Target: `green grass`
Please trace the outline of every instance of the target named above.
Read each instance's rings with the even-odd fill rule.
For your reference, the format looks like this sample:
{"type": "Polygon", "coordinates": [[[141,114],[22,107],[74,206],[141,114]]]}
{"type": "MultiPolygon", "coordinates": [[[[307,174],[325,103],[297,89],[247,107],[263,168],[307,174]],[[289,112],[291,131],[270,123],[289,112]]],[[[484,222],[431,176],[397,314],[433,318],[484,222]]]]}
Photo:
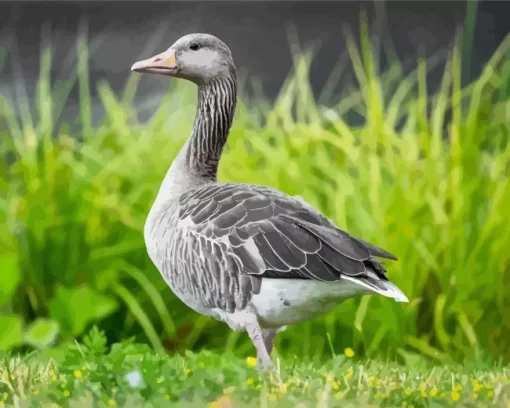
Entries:
{"type": "MultiPolygon", "coordinates": [[[[314,99],[309,82],[311,53],[296,54],[294,70],[274,104],[242,97],[220,171],[220,179],[269,185],[304,198],[352,234],[386,248],[401,260],[388,264],[389,276],[412,300],[406,306],[378,296],[350,300],[323,318],[296,326],[279,335],[276,344],[285,362],[297,355],[304,362],[326,360],[334,351],[353,346],[358,355],[369,358],[391,358],[407,364],[422,356],[444,365],[487,352],[496,360],[510,361],[510,274],[510,232],[508,225],[509,180],[508,76],[510,38],[506,38],[475,82],[461,88],[461,55],[458,49],[449,54],[440,88],[433,95],[426,93],[428,61],[419,61],[415,70],[407,73],[402,62],[395,59],[388,70],[380,73],[365,32],[359,48],[349,41],[349,51],[358,82],[343,90],[340,100],[325,107],[314,99]],[[353,114],[365,120],[359,127],[349,126],[344,117],[353,114]]],[[[139,124],[132,103],[140,76],[131,76],[122,95],[115,94],[106,82],[97,88],[106,117],[96,125],[92,119],[87,44],[80,40],[78,67],[67,80],[49,81],[53,53],[47,43],[41,52],[41,76],[33,105],[26,98],[22,77],[14,77],[17,93],[14,101],[0,95],[0,234],[0,328],[0,349],[46,348],[71,342],[96,322],[105,331],[110,343],[132,336],[160,351],[210,350],[246,356],[254,351],[248,339],[217,322],[195,314],[173,296],[146,255],[142,233],[145,218],[168,166],[191,130],[197,94],[194,85],[174,80],[152,119],[139,124]],[[80,89],[80,110],[74,123],[58,121],[72,87],[80,89]]]]}
{"type": "Polygon", "coordinates": [[[157,354],[146,345],[127,342],[106,347],[106,338],[94,329],[85,339],[83,344],[76,343],[50,358],[38,352],[23,358],[10,357],[0,367],[0,397],[5,405],[23,407],[63,406],[76,407],[106,407],[111,406],[142,407],[178,406],[183,407],[207,406],[211,408],[228,407],[357,407],[361,406],[406,407],[441,407],[445,406],[488,407],[504,407],[510,405],[510,368],[475,363],[458,366],[436,366],[418,365],[413,368],[367,360],[359,360],[348,351],[334,357],[326,364],[319,368],[296,359],[287,360],[277,358],[274,372],[261,376],[253,366],[254,358],[241,359],[229,353],[220,355],[207,351],[171,356],[157,354]]]}

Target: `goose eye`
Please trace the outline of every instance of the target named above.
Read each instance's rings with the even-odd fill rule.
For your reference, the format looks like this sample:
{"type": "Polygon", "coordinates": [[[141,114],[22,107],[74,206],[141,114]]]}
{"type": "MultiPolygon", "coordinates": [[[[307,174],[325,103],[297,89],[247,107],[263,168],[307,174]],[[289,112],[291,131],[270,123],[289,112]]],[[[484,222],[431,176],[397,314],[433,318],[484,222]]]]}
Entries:
{"type": "Polygon", "coordinates": [[[189,47],[191,50],[196,51],[201,47],[196,43],[192,43],[189,47]]]}

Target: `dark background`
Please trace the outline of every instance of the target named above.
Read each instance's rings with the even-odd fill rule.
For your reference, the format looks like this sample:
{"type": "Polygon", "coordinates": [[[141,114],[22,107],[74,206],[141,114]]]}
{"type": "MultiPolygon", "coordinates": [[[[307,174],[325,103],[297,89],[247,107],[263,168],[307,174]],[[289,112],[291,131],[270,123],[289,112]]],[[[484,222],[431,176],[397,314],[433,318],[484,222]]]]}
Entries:
{"type": "MultiPolygon", "coordinates": [[[[267,96],[275,96],[292,65],[289,41],[289,28],[295,27],[301,45],[316,45],[317,52],[312,68],[312,84],[315,90],[319,90],[345,50],[343,26],[349,25],[356,36],[359,32],[360,11],[366,10],[374,38],[393,44],[400,58],[414,63],[417,55],[430,56],[436,52],[451,47],[455,33],[465,20],[466,1],[355,1],[298,1],[253,1],[203,2],[187,1],[101,2],[87,1],[65,2],[0,2],[0,47],[7,50],[9,58],[1,72],[0,92],[13,96],[14,73],[22,73],[31,98],[39,69],[39,53],[42,37],[50,33],[55,52],[53,74],[57,77],[74,66],[76,59],[74,43],[79,30],[86,28],[91,48],[90,72],[93,91],[98,80],[108,80],[116,90],[121,90],[129,73],[129,68],[134,61],[165,49],[183,34],[194,32],[210,32],[220,37],[230,46],[240,72],[261,80],[267,96]]],[[[510,1],[478,1],[473,48],[470,60],[463,63],[469,68],[469,77],[476,74],[507,33],[510,26],[510,1]]],[[[164,82],[147,77],[142,79],[137,98],[138,103],[159,93],[164,82]]],[[[76,91],[68,102],[71,113],[76,102],[76,91]]],[[[433,87],[440,79],[439,73],[431,82],[433,87]]],[[[96,115],[100,107],[95,104],[96,115]]]]}

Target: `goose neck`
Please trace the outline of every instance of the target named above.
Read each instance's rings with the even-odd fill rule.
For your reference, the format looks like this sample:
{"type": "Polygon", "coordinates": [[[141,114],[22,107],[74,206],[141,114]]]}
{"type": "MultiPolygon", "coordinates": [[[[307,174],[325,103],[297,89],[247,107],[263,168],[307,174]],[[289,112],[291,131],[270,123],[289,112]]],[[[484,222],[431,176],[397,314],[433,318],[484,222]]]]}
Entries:
{"type": "Polygon", "coordinates": [[[199,86],[198,97],[198,104],[192,134],[188,142],[187,153],[188,171],[195,176],[215,181],[220,158],[232,124],[236,103],[236,76],[231,76],[219,78],[199,86]]]}

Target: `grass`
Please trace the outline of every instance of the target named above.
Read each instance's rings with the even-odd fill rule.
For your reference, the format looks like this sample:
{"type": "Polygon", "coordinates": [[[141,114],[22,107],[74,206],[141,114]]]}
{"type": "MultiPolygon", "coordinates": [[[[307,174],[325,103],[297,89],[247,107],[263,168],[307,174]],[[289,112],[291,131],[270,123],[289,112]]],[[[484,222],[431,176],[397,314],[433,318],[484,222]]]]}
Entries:
{"type": "MultiPolygon", "coordinates": [[[[411,363],[420,357],[445,365],[487,352],[495,359],[510,362],[510,286],[502,284],[510,278],[510,232],[508,222],[510,144],[508,140],[510,37],[505,39],[474,83],[461,87],[461,54],[458,47],[449,54],[439,89],[427,93],[429,62],[420,60],[411,73],[395,58],[387,71],[380,72],[365,31],[359,47],[352,41],[347,44],[357,81],[343,90],[340,100],[323,106],[314,98],[309,81],[311,53],[296,54],[294,70],[274,103],[241,98],[232,131],[220,168],[220,179],[269,185],[304,198],[352,234],[386,248],[401,260],[388,265],[389,276],[412,300],[407,306],[376,296],[350,300],[323,318],[287,329],[276,341],[283,362],[297,356],[307,363],[328,360],[334,350],[352,347],[359,356],[411,363]],[[345,118],[353,115],[363,120],[359,126],[351,126],[345,118]]],[[[247,338],[186,308],[168,289],[146,255],[142,231],[145,218],[167,168],[190,131],[196,103],[195,86],[175,80],[148,123],[139,123],[133,102],[139,76],[131,76],[123,93],[117,94],[104,82],[96,89],[106,116],[97,124],[92,119],[88,45],[79,40],[77,69],[69,78],[51,82],[52,44],[42,46],[37,96],[33,104],[27,99],[22,76],[13,77],[17,93],[12,101],[0,95],[0,271],[0,328],[0,350],[43,349],[81,337],[94,322],[104,329],[110,344],[132,336],[160,352],[207,349],[245,357],[253,351],[247,338]],[[72,88],[78,88],[81,100],[76,121],[63,121],[60,116],[72,88]]]]}
{"type": "Polygon", "coordinates": [[[146,345],[127,342],[106,347],[106,338],[98,330],[92,330],[82,344],[77,343],[59,351],[50,359],[46,354],[36,353],[24,358],[10,357],[0,367],[0,398],[5,405],[23,407],[67,406],[72,407],[107,407],[174,406],[183,407],[206,406],[210,408],[229,407],[355,407],[359,406],[408,407],[433,407],[454,406],[485,407],[489,406],[504,407],[510,405],[510,368],[477,363],[454,366],[417,366],[413,368],[367,360],[358,360],[350,348],[319,368],[296,360],[276,360],[275,372],[261,376],[254,367],[255,358],[250,357],[244,360],[229,353],[220,355],[206,351],[170,356],[156,353],[146,345]]]}

